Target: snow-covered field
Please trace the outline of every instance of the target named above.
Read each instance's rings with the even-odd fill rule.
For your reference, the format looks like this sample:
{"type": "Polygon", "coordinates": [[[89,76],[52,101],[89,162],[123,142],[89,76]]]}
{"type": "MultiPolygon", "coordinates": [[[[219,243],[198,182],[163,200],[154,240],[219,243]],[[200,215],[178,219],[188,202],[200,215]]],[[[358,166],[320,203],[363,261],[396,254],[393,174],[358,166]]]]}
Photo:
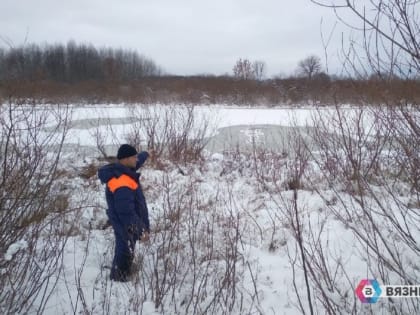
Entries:
{"type": "MultiPolygon", "coordinates": [[[[386,313],[389,305],[387,299],[371,305],[361,303],[354,293],[361,279],[387,279],[390,284],[404,284],[403,279],[417,285],[420,278],[419,251],[419,205],[415,203],[405,218],[399,217],[400,209],[418,197],[407,182],[394,183],[399,194],[395,199],[384,186],[374,184],[369,188],[382,198],[380,203],[365,195],[361,206],[358,195],[337,177],[328,179],[321,165],[314,160],[320,152],[313,152],[302,171],[300,184],[294,189],[291,182],[296,170],[296,155],[287,154],[294,149],[293,131],[301,127],[315,127],[311,118],[319,112],[311,108],[249,108],[226,106],[197,106],[194,110],[197,129],[205,120],[210,124],[205,136],[222,142],[227,139],[222,131],[227,128],[242,136],[238,138],[241,145],[259,143],[255,151],[216,146],[204,151],[204,160],[195,162],[179,163],[161,161],[164,165],[148,162],[141,171],[141,180],[148,204],[152,230],[150,244],[137,244],[136,262],[140,269],[130,283],[110,283],[108,276],[113,254],[113,233],[111,228],[103,228],[106,222],[104,190],[96,176],[78,176],[82,171],[92,165],[96,168],[103,164],[97,146],[98,135],[102,136],[103,144],[111,154],[141,122],[132,117],[132,110],[121,105],[72,107],[71,127],[66,139],[60,167],[68,172],[68,188],[72,192],[71,204],[81,208],[67,215],[68,224],[76,224],[76,231],[65,246],[62,271],[57,275],[58,282],[44,310],[45,314],[62,314],[81,313],[104,314],[300,314],[302,309],[309,313],[308,285],[315,313],[323,314],[327,308],[337,313],[386,313]],[[372,228],[385,230],[392,248],[389,252],[399,256],[389,270],[381,270],[373,259],[379,255],[354,232],[365,224],[366,231],[372,228]],[[266,146],[268,125],[292,129],[277,129],[289,142],[281,140],[283,150],[273,151],[273,140],[266,146]],[[372,227],[365,221],[366,209],[372,212],[378,226],[372,227]],[[386,204],[394,220],[386,220],[381,209],[382,204],[386,204]],[[404,272],[392,271],[399,263],[410,268],[404,272]],[[405,221],[406,231],[396,231],[400,221],[405,221]],[[304,254],[307,263],[307,284],[302,259],[304,254]],[[411,239],[411,247],[401,237],[401,233],[411,239]],[[299,241],[300,237],[303,241],[303,253],[299,241]]],[[[395,311],[419,309],[419,299],[408,302],[395,311]]],[[[354,115],[354,109],[349,106],[342,109],[346,116],[354,115]]],[[[373,238],[372,242],[381,250],[385,243],[373,238]]],[[[333,114],[333,108],[322,108],[320,113],[333,114]]],[[[6,253],[10,259],[15,248],[6,253]]],[[[143,147],[147,149],[147,141],[142,141],[143,147]]],[[[143,132],[142,139],[148,138],[143,132]]]]}

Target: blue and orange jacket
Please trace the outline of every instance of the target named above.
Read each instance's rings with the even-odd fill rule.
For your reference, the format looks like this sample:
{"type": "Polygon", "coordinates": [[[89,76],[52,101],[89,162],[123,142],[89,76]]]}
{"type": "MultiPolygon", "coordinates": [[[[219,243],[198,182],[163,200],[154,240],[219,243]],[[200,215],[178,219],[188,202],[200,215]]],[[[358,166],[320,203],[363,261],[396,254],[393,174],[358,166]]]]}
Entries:
{"type": "Polygon", "coordinates": [[[112,163],[101,167],[98,171],[98,176],[103,184],[106,184],[106,198],[108,206],[107,214],[112,225],[117,233],[122,232],[124,236],[131,232],[137,240],[143,232],[150,230],[148,211],[145,198],[141,189],[139,182],[139,178],[140,174],[136,173],[136,170],[141,167],[149,156],[147,152],[144,151],[138,154],[136,169],[129,168],[119,163],[112,163]]]}

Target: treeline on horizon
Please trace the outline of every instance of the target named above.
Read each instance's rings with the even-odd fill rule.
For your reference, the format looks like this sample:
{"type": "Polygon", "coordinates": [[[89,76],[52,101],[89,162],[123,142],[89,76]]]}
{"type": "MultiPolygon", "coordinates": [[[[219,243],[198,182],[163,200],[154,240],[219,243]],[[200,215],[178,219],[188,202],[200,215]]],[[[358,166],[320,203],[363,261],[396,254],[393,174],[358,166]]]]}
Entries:
{"type": "Polygon", "coordinates": [[[104,48],[97,49],[92,44],[78,44],[73,41],[69,41],[66,45],[61,44],[47,45],[30,44],[15,48],[3,49],[0,48],[0,81],[11,80],[33,81],[46,80],[63,83],[74,83],[91,80],[96,81],[114,81],[121,82],[137,80],[147,76],[156,76],[161,75],[162,70],[157,66],[153,60],[140,55],[137,51],[124,49],[104,48]]]}
{"type": "Polygon", "coordinates": [[[166,74],[152,59],[147,58],[132,50],[105,48],[99,49],[90,44],[79,44],[72,41],[66,44],[44,45],[31,44],[16,48],[0,49],[0,100],[12,97],[35,99],[44,102],[113,103],[117,102],[166,103],[246,104],[251,105],[302,104],[382,103],[387,102],[398,103],[402,101],[407,103],[420,104],[420,81],[416,79],[401,79],[397,77],[386,80],[373,76],[362,79],[339,77],[331,77],[324,73],[310,77],[298,76],[264,79],[246,79],[229,75],[219,76],[208,75],[186,76],[175,76],[166,74]]]}

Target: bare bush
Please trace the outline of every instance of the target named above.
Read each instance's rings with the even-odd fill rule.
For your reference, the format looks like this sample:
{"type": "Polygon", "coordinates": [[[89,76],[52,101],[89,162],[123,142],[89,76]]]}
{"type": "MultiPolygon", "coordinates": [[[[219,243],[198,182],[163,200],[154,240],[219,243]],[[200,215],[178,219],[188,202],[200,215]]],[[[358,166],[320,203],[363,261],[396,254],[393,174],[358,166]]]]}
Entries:
{"type": "MultiPolygon", "coordinates": [[[[418,200],[418,189],[415,184],[418,176],[418,167],[416,163],[418,152],[412,149],[419,144],[412,132],[417,128],[415,122],[411,133],[408,121],[413,122],[416,112],[405,109],[374,109],[367,111],[359,110],[349,115],[337,109],[333,118],[316,118],[319,123],[314,139],[321,149],[319,157],[315,159],[333,191],[338,204],[329,204],[328,208],[343,225],[350,229],[362,248],[361,258],[370,262],[368,268],[368,274],[386,284],[390,283],[413,284],[418,282],[416,267],[409,262],[420,256],[420,249],[416,237],[420,233],[418,216],[415,209],[409,207],[405,197],[418,200]],[[407,186],[406,192],[402,194],[395,189],[400,186],[407,186]],[[406,119],[399,120],[395,118],[405,116],[406,119]]],[[[419,312],[419,303],[395,303],[388,306],[389,312],[419,312]]],[[[324,199],[328,198],[324,192],[319,192],[324,199]]]]}
{"type": "Polygon", "coordinates": [[[204,148],[212,132],[210,123],[212,122],[210,117],[205,116],[199,117],[193,106],[186,106],[174,107],[164,106],[160,107],[150,106],[145,107],[134,107],[130,109],[130,116],[136,121],[132,126],[131,132],[128,134],[127,139],[130,143],[134,143],[140,148],[143,144],[153,153],[152,161],[159,157],[166,157],[175,162],[185,163],[191,161],[197,161],[201,159],[204,148]]]}
{"type": "Polygon", "coordinates": [[[196,189],[196,184],[191,182],[182,189],[166,179],[163,183],[164,192],[167,196],[163,209],[163,215],[157,223],[156,251],[152,263],[154,272],[150,284],[156,307],[164,311],[164,306],[170,302],[175,308],[175,312],[181,314],[216,314],[248,313],[257,306],[256,300],[256,292],[251,292],[250,296],[242,290],[244,275],[250,277],[247,263],[242,250],[242,242],[241,237],[243,230],[239,214],[227,203],[222,195],[216,195],[210,204],[203,203],[207,198],[203,200],[202,192],[196,189]]]}
{"type": "MultiPolygon", "coordinates": [[[[107,144],[110,138],[115,146],[120,144],[117,141],[118,137],[112,125],[111,117],[104,117],[101,115],[102,117],[97,119],[93,122],[94,126],[89,132],[94,141],[96,148],[101,155],[103,159],[108,160],[111,158],[107,149],[107,144]]],[[[137,143],[135,139],[130,139],[130,141],[134,141],[133,144],[137,143]]]]}
{"type": "Polygon", "coordinates": [[[68,108],[61,106],[52,106],[48,109],[39,107],[35,104],[23,104],[11,98],[8,103],[0,105],[1,138],[0,143],[1,154],[0,159],[0,244],[2,255],[0,259],[0,309],[3,314],[25,313],[30,310],[41,314],[57,282],[57,276],[61,267],[62,252],[67,240],[67,228],[64,224],[63,215],[68,210],[69,196],[61,186],[59,164],[61,152],[68,125],[68,108]]]}
{"type": "Polygon", "coordinates": [[[108,155],[106,151],[106,138],[107,138],[103,131],[101,129],[99,125],[99,118],[98,120],[98,125],[94,130],[90,132],[92,137],[94,138],[97,150],[98,150],[104,159],[108,158],[108,155]]]}
{"type": "MultiPolygon", "coordinates": [[[[309,141],[298,134],[294,135],[289,146],[291,152],[282,165],[287,171],[272,172],[277,178],[258,176],[259,181],[270,195],[278,211],[274,216],[273,227],[284,224],[295,240],[286,247],[293,274],[292,280],[296,299],[294,305],[303,313],[347,314],[360,312],[362,305],[354,294],[355,287],[362,277],[375,278],[385,284],[418,284],[418,265],[414,263],[420,255],[418,243],[419,228],[418,207],[418,152],[417,148],[418,112],[416,108],[404,106],[381,108],[377,107],[327,110],[319,109],[314,117],[314,128],[309,129],[311,137],[309,141]],[[315,190],[324,202],[320,209],[311,209],[299,196],[304,194],[304,189],[315,190]],[[360,261],[367,261],[366,274],[353,274],[347,263],[352,255],[357,255],[360,261]],[[353,240],[353,250],[344,249],[342,241],[331,236],[331,230],[342,231],[338,235],[353,240]]],[[[393,313],[418,313],[419,305],[416,301],[398,300],[388,304],[376,305],[375,309],[393,313]]],[[[274,162],[267,157],[260,163],[253,163],[257,174],[266,174],[274,162]]]]}
{"type": "Polygon", "coordinates": [[[248,259],[243,238],[246,228],[243,218],[230,201],[233,197],[231,193],[225,194],[220,190],[212,191],[210,196],[206,195],[194,177],[182,182],[177,179],[176,172],[165,174],[154,182],[161,203],[156,203],[152,212],[153,220],[151,242],[138,244],[134,263],[138,269],[128,284],[113,285],[102,271],[92,292],[82,286],[80,276],[85,267],[86,256],[89,250],[87,245],[80,265],[76,267],[75,279],[78,290],[77,295],[69,289],[73,311],[83,311],[87,313],[101,311],[98,307],[104,305],[103,310],[113,313],[119,313],[122,302],[125,310],[140,314],[146,314],[146,307],[153,305],[153,309],[159,313],[184,314],[261,314],[256,283],[256,272],[252,261],[248,259]],[[98,289],[100,304],[96,303],[94,297],[98,295],[98,289]]]}
{"type": "MultiPolygon", "coordinates": [[[[273,232],[280,226],[286,227],[294,241],[288,242],[287,251],[293,273],[292,284],[297,298],[293,304],[303,313],[349,314],[358,312],[362,306],[354,294],[355,285],[364,277],[377,279],[382,283],[414,284],[418,282],[417,264],[413,263],[419,256],[418,237],[420,233],[418,215],[418,190],[416,186],[418,173],[415,162],[418,152],[413,149],[418,145],[417,137],[413,137],[417,128],[417,109],[410,108],[378,109],[374,108],[343,110],[338,107],[329,111],[320,109],[314,118],[315,128],[309,129],[311,137],[309,141],[297,132],[290,139],[289,154],[283,158],[281,170],[272,171],[274,155],[254,153],[263,159],[255,158],[252,166],[259,182],[275,204],[277,211],[271,217],[273,232]],[[324,203],[319,209],[313,209],[299,196],[306,195],[305,189],[316,191],[324,203]],[[347,263],[352,255],[356,255],[362,261],[367,261],[366,274],[353,274],[347,263]],[[346,240],[353,240],[353,249],[344,248],[340,237],[345,235],[346,240]],[[337,238],[330,234],[334,230],[337,238]],[[407,122],[413,125],[408,129],[407,122]]],[[[416,302],[399,300],[391,303],[378,305],[377,309],[393,313],[417,313],[420,305],[416,302]]]]}
{"type": "MultiPolygon", "coordinates": [[[[337,106],[330,116],[319,110],[314,122],[316,126],[313,141],[319,150],[311,156],[322,173],[330,189],[329,193],[313,183],[329,211],[353,235],[360,260],[366,261],[366,278],[375,278],[384,284],[400,284],[413,285],[419,281],[417,261],[420,256],[418,238],[420,234],[418,213],[419,131],[418,100],[409,93],[401,99],[393,99],[387,91],[381,90],[380,107],[365,98],[361,100],[367,105],[365,110],[355,109],[344,111],[337,106]]],[[[359,78],[365,79],[374,74],[376,82],[392,81],[396,76],[407,79],[419,74],[418,5],[418,1],[372,1],[361,4],[347,0],[343,3],[311,1],[334,9],[341,19],[340,13],[345,10],[355,15],[361,23],[349,26],[361,31],[362,39],[359,43],[351,40],[349,47],[343,48],[345,69],[359,78]]],[[[389,303],[377,305],[375,309],[390,313],[419,313],[420,305],[417,300],[390,300],[389,303]]],[[[336,260],[351,287],[359,279],[351,279],[342,260],[336,260]]],[[[325,295],[321,306],[327,311],[337,297],[325,295]]],[[[356,313],[359,307],[347,297],[346,305],[354,306],[347,310],[356,313]]],[[[331,279],[331,273],[318,271],[319,279],[331,279]]]]}

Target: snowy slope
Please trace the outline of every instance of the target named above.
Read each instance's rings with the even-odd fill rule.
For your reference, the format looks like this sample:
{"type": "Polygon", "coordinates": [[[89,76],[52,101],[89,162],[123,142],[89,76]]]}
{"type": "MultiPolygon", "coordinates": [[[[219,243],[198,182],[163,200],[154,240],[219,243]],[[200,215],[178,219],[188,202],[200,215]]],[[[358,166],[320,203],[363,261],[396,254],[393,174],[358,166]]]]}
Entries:
{"type": "MultiPolygon", "coordinates": [[[[203,161],[181,165],[165,161],[163,167],[148,163],[142,171],[141,180],[149,207],[152,229],[150,244],[137,244],[136,261],[140,269],[130,283],[111,283],[108,278],[113,252],[113,236],[111,228],[102,229],[106,222],[104,190],[96,176],[84,179],[76,174],[84,167],[103,165],[95,148],[94,130],[100,130],[107,135],[112,125],[112,136],[106,137],[107,145],[116,145],[131,129],[129,111],[121,105],[116,106],[76,107],[72,109],[72,127],[66,141],[69,150],[64,150],[62,167],[73,174],[70,184],[73,190],[72,203],[83,207],[69,215],[68,222],[77,226],[77,231],[68,241],[63,259],[64,267],[58,278],[58,284],[45,309],[46,314],[87,312],[94,314],[202,314],[300,314],[299,303],[307,310],[306,288],[300,253],[296,240],[293,211],[294,194],[289,185],[292,157],[265,152],[258,157],[248,152],[206,152],[203,161]]],[[[358,312],[382,310],[381,304],[368,308],[355,297],[354,290],[361,279],[374,276],[377,271],[365,258],[366,250],[351,230],[352,222],[344,223],[336,217],[343,207],[347,206],[357,213],[358,209],[350,194],[337,186],[339,201],[317,165],[312,163],[307,171],[303,186],[298,189],[297,202],[302,234],[310,249],[315,249],[317,253],[306,252],[316,262],[321,249],[326,257],[325,266],[334,276],[330,284],[321,282],[318,287],[311,289],[314,305],[321,306],[320,287],[344,314],[354,303],[358,312]]],[[[310,125],[314,109],[215,107],[198,106],[195,111],[203,117],[210,118],[215,129],[224,127],[258,125],[300,126],[310,125]]],[[[411,259],[415,266],[418,256],[407,256],[400,259],[411,259]]],[[[420,238],[418,228],[414,237],[420,238]]],[[[409,199],[409,191],[402,198],[409,199]]],[[[331,113],[332,109],[327,108],[322,110],[331,113]]],[[[353,112],[349,106],[346,111],[353,112]]]]}

